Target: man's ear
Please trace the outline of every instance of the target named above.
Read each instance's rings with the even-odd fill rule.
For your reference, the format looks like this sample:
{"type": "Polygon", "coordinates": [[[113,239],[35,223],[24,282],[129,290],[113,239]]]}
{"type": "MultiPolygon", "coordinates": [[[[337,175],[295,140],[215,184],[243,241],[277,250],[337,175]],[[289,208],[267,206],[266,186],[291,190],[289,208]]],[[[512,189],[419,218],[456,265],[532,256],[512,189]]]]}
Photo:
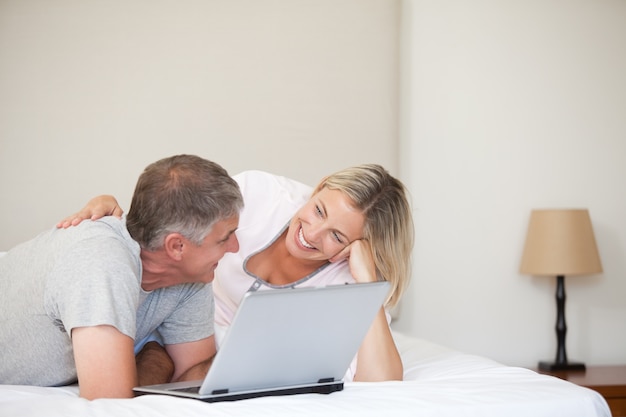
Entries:
{"type": "Polygon", "coordinates": [[[184,250],[187,243],[186,239],[182,235],[178,233],[170,233],[165,237],[164,242],[164,248],[167,254],[173,259],[179,261],[182,259],[184,250]]]}

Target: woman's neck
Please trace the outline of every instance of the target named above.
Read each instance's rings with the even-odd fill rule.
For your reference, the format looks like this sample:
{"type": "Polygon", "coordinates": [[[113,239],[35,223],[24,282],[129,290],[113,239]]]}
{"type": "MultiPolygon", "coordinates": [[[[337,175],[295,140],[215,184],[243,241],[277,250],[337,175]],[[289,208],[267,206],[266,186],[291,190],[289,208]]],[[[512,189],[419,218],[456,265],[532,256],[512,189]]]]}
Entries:
{"type": "Polygon", "coordinates": [[[285,230],[281,236],[277,239],[268,247],[262,251],[252,256],[247,263],[247,269],[252,273],[269,283],[273,285],[287,285],[296,282],[309,275],[327,263],[326,261],[310,261],[297,258],[290,254],[286,246],[286,238],[287,230],[285,230]]]}

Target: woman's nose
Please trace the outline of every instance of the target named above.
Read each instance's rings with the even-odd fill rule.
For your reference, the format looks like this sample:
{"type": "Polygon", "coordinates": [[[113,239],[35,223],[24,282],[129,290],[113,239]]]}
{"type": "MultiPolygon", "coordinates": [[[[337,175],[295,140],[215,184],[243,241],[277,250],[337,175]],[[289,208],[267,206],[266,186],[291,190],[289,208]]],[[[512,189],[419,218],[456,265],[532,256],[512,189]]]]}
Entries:
{"type": "Polygon", "coordinates": [[[307,240],[314,241],[319,240],[320,237],[323,231],[323,223],[324,222],[321,221],[310,224],[305,237],[306,237],[307,240]]]}

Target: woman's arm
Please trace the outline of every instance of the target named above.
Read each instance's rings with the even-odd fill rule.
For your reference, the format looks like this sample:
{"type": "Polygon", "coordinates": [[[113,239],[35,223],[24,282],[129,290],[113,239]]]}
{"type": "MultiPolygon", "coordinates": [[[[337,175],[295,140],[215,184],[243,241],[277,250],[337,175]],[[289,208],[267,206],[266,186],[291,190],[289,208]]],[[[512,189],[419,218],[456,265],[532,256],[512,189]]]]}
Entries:
{"type": "Polygon", "coordinates": [[[88,219],[95,220],[107,216],[114,216],[119,218],[123,215],[123,211],[114,197],[110,195],[100,195],[89,200],[86,206],[76,213],[73,214],[60,221],[56,226],[58,228],[66,228],[77,225],[84,220],[88,219]]]}
{"type": "MultiPolygon", "coordinates": [[[[403,367],[400,355],[394,342],[384,308],[381,307],[370,327],[358,351],[356,373],[354,377],[354,381],[370,381],[403,380],[403,367]]],[[[356,282],[377,282],[376,269],[370,245],[366,240],[358,240],[353,242],[340,253],[330,260],[334,262],[347,258],[351,274],[356,282]]]]}
{"type": "Polygon", "coordinates": [[[397,349],[389,327],[384,309],[381,308],[375,318],[358,351],[356,373],[354,377],[354,381],[364,381],[368,382],[394,380],[403,380],[403,367],[400,355],[397,349]]]}

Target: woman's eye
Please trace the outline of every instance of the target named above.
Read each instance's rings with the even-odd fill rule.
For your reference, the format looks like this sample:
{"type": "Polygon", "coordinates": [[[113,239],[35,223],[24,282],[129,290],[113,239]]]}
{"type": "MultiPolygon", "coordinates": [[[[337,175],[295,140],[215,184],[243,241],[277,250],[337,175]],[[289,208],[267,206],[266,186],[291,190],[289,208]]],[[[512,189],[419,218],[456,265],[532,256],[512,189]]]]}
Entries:
{"type": "Polygon", "coordinates": [[[332,233],[332,234],[335,240],[339,243],[343,244],[343,241],[341,237],[335,232],[332,233]]]}
{"type": "Polygon", "coordinates": [[[323,217],[323,214],[320,208],[316,204],[315,209],[315,210],[318,216],[323,217]]]}

